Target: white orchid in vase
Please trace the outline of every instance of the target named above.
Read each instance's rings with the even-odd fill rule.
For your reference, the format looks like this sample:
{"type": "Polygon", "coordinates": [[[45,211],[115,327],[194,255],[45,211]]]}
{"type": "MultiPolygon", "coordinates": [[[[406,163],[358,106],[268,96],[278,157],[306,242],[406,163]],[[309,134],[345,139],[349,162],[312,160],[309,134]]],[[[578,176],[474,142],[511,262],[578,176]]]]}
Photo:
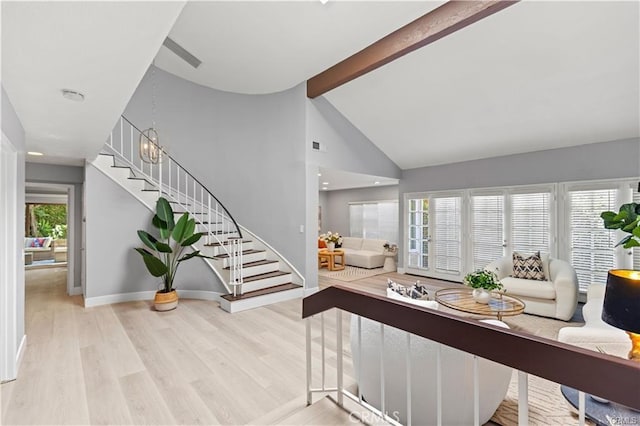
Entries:
{"type": "Polygon", "coordinates": [[[342,235],[341,237],[339,233],[333,233],[330,231],[326,232],[328,233],[322,234],[320,235],[320,239],[321,239],[327,243],[340,244],[338,245],[342,244],[342,235]]]}

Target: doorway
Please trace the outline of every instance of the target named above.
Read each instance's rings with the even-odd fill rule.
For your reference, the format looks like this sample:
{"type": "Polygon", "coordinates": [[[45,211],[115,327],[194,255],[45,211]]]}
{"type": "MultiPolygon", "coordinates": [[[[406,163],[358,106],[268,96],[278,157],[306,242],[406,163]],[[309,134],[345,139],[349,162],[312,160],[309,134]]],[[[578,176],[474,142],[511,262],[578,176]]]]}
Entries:
{"type": "Polygon", "coordinates": [[[71,295],[78,294],[79,288],[75,288],[74,253],[74,211],[75,205],[73,185],[27,182],[25,186],[25,268],[28,274],[38,270],[39,275],[46,274],[48,269],[54,275],[59,276],[62,269],[66,275],[66,294],[71,295]]]}

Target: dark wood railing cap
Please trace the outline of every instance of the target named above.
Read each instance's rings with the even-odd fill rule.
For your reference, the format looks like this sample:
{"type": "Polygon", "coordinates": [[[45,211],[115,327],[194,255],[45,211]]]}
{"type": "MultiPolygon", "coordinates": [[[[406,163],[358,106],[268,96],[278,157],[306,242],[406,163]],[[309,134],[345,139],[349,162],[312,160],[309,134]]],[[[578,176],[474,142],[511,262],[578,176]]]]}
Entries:
{"type": "Polygon", "coordinates": [[[337,285],[325,289],[303,299],[302,317],[306,318],[334,308],[365,317],[408,332],[546,379],[594,394],[636,409],[640,409],[640,363],[607,355],[549,339],[514,330],[505,329],[445,312],[426,308],[361,291],[337,285]]]}

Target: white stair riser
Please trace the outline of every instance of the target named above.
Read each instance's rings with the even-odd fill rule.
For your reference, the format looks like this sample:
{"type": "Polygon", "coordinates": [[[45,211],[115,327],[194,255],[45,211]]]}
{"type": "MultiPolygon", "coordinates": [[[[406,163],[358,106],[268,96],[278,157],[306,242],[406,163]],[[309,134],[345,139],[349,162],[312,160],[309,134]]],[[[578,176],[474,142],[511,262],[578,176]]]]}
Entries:
{"type": "MultiPolygon", "coordinates": [[[[242,263],[246,263],[258,261],[267,259],[266,258],[266,252],[258,252],[260,253],[243,254],[242,259],[242,263]]],[[[216,259],[216,261],[221,263],[222,267],[228,267],[229,265],[229,260],[230,259],[227,258],[223,259],[216,259]]]]}
{"type": "MultiPolygon", "coordinates": [[[[243,267],[243,277],[253,276],[265,273],[272,272],[279,270],[280,266],[279,262],[274,262],[266,264],[250,267],[243,267]]],[[[223,275],[228,283],[230,276],[229,270],[224,270],[223,275]]]]}
{"type": "Polygon", "coordinates": [[[244,293],[269,287],[282,284],[290,283],[292,279],[292,274],[289,274],[272,277],[243,283],[242,288],[242,292],[244,293]]]}
{"type": "MultiPolygon", "coordinates": [[[[225,249],[230,251],[231,245],[219,246],[205,246],[201,244],[198,244],[199,246],[202,245],[200,248],[203,253],[210,256],[215,256],[227,253],[226,252],[225,249]]],[[[245,250],[249,250],[253,249],[253,242],[247,242],[242,245],[243,252],[245,250]]],[[[204,238],[200,241],[205,241],[205,236],[204,238]]]]}

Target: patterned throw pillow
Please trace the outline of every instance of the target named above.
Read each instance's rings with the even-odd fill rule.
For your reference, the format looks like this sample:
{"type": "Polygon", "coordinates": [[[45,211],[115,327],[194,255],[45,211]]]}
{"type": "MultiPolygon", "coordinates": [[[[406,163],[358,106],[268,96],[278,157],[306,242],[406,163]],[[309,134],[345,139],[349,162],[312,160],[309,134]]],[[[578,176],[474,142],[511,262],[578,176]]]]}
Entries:
{"type": "Polygon", "coordinates": [[[428,292],[426,287],[421,285],[417,282],[409,287],[404,286],[395,282],[388,278],[388,288],[398,294],[402,296],[407,297],[414,299],[418,299],[429,300],[428,292]]]}
{"type": "Polygon", "coordinates": [[[518,278],[544,281],[545,277],[540,253],[539,251],[528,257],[524,257],[520,254],[516,252],[513,253],[513,277],[518,278]]]}

